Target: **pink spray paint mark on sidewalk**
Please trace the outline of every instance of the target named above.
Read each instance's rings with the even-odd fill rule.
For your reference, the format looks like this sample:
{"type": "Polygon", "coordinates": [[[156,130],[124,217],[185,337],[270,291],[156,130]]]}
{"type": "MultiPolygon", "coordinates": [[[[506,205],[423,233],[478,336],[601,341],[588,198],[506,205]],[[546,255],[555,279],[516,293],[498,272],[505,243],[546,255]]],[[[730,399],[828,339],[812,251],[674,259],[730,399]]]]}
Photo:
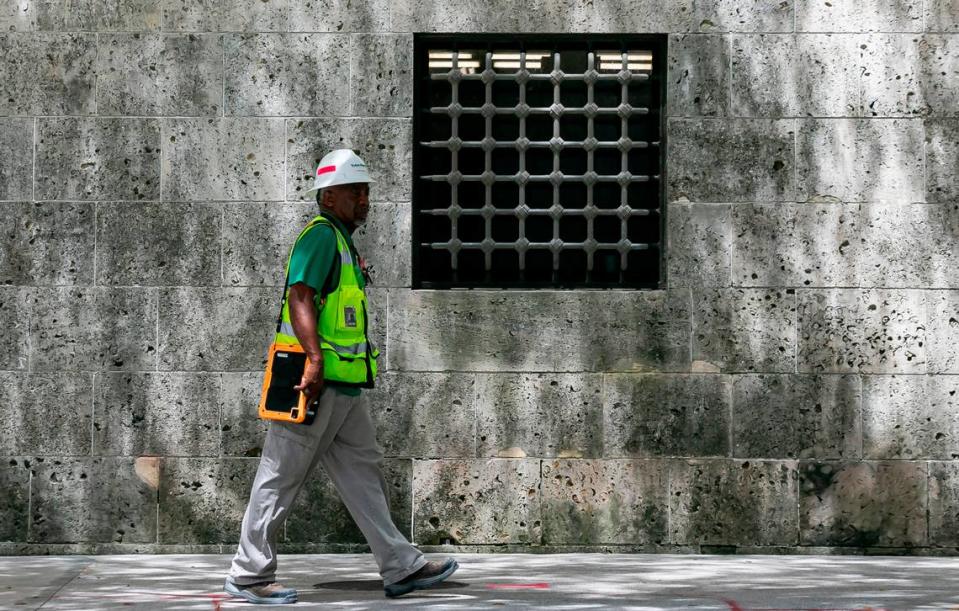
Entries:
{"type": "Polygon", "coordinates": [[[493,583],[485,585],[487,589],[498,590],[514,590],[529,589],[542,590],[549,589],[549,584],[544,582],[538,583],[529,583],[525,584],[515,583],[493,583]]]}

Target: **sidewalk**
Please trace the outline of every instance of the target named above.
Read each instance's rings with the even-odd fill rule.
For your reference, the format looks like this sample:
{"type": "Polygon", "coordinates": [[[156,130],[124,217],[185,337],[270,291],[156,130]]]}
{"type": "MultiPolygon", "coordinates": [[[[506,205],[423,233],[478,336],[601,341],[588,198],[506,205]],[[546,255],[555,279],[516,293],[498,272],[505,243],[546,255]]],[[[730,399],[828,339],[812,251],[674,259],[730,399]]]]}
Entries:
{"type": "MultiPolygon", "coordinates": [[[[784,609],[959,609],[959,558],[826,556],[731,556],[575,554],[546,555],[502,554],[457,555],[461,568],[443,587],[392,600],[385,599],[370,555],[288,555],[280,557],[280,580],[300,590],[300,603],[285,608],[317,609],[326,606],[342,609],[421,608],[438,609],[711,609],[729,611],[784,609]]],[[[0,609],[253,609],[252,605],[229,598],[221,590],[230,557],[226,555],[124,555],[102,556],[0,557],[0,609]]]]}

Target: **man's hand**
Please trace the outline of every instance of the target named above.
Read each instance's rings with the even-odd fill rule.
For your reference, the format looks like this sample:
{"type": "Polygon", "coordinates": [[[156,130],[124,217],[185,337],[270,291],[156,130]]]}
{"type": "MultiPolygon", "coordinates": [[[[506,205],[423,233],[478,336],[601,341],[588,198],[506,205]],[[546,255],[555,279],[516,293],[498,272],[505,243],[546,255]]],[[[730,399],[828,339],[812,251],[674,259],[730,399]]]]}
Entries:
{"type": "Polygon", "coordinates": [[[307,403],[312,403],[318,400],[323,389],[323,368],[322,359],[318,362],[310,360],[305,368],[300,384],[294,387],[295,390],[302,392],[306,395],[307,403]]]}
{"type": "Polygon", "coordinates": [[[317,401],[323,389],[323,359],[316,330],[317,324],[317,318],[314,302],[315,290],[306,285],[299,282],[290,287],[288,298],[291,322],[296,337],[304,349],[309,360],[299,385],[293,388],[306,394],[308,404],[317,401]]]}

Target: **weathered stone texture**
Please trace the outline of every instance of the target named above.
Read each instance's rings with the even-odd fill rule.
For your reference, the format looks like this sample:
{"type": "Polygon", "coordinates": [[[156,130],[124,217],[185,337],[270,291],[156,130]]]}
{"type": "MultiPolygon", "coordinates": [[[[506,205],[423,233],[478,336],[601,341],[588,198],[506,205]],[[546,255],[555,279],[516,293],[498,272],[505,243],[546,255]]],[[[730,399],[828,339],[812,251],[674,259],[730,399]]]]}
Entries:
{"type": "Polygon", "coordinates": [[[33,158],[34,120],[27,118],[0,118],[0,150],[7,151],[0,159],[0,200],[26,200],[32,198],[33,180],[33,158]]]}
{"type": "Polygon", "coordinates": [[[796,346],[796,297],[794,289],[705,289],[693,291],[692,356],[693,362],[702,361],[712,368],[726,372],[795,372],[796,346]]]}
{"type": "Polygon", "coordinates": [[[264,376],[264,372],[248,372],[220,373],[219,378],[219,388],[218,397],[220,420],[220,451],[223,456],[252,457],[260,456],[269,422],[258,417],[258,408],[264,376]]]}
{"type": "Polygon", "coordinates": [[[173,34],[118,33],[100,35],[98,39],[97,80],[97,112],[102,115],[216,115],[221,113],[223,106],[223,54],[221,36],[213,34],[181,35],[173,34]]]}
{"type": "Polygon", "coordinates": [[[923,91],[927,114],[935,116],[959,116],[959,53],[959,36],[943,34],[930,34],[924,36],[919,44],[919,74],[920,86],[923,91]]]}
{"type": "Polygon", "coordinates": [[[671,203],[669,207],[667,227],[668,239],[668,283],[671,288],[688,287],[724,287],[730,284],[730,262],[732,243],[730,205],[671,203]]]}
{"type": "Polygon", "coordinates": [[[795,181],[794,144],[796,124],[795,120],[693,119],[685,120],[671,119],[668,124],[668,142],[667,165],[669,169],[667,201],[727,202],[744,201],[790,201],[795,199],[796,186],[795,181]]]}
{"type": "Polygon", "coordinates": [[[0,65],[0,115],[88,115],[96,112],[95,85],[97,75],[95,61],[97,52],[95,35],[91,34],[71,33],[1,33],[0,38],[0,53],[5,59],[0,65]]]}
{"type": "Polygon", "coordinates": [[[371,186],[370,199],[375,202],[404,202],[410,200],[412,185],[411,167],[412,151],[412,126],[410,120],[398,119],[304,119],[287,121],[287,199],[315,199],[315,192],[305,192],[313,186],[315,171],[321,158],[333,149],[350,148],[357,152],[368,165],[371,176],[376,183],[371,186]]]}
{"type": "Polygon", "coordinates": [[[729,42],[726,36],[689,34],[685,35],[671,35],[668,42],[669,57],[667,71],[668,78],[666,110],[668,116],[725,116],[729,114],[729,42]]]}
{"type": "Polygon", "coordinates": [[[35,370],[143,370],[154,369],[156,365],[156,349],[157,293],[155,289],[141,288],[92,288],[45,288],[31,289],[27,294],[28,306],[33,313],[30,333],[31,367],[35,370]]]}
{"type": "Polygon", "coordinates": [[[523,457],[599,457],[603,455],[603,428],[602,375],[565,374],[478,374],[476,382],[476,429],[477,451],[478,456],[523,457]]]}
{"type": "Polygon", "coordinates": [[[863,407],[864,457],[872,459],[959,459],[959,399],[955,395],[959,387],[959,379],[949,376],[865,376],[864,380],[863,407]]]}
{"type": "Polygon", "coordinates": [[[800,486],[801,544],[817,546],[866,547],[913,546],[926,544],[926,467],[924,463],[908,462],[863,462],[859,463],[805,462],[800,465],[800,486]]]}
{"type": "Polygon", "coordinates": [[[732,284],[739,286],[847,286],[856,284],[857,265],[862,257],[860,239],[860,210],[857,204],[744,204],[732,206],[732,284]]]}
{"type": "Polygon", "coordinates": [[[0,225],[3,229],[3,241],[0,245],[0,283],[19,285],[80,285],[93,283],[94,223],[94,205],[87,203],[0,203],[0,225]]]}
{"type": "Polygon", "coordinates": [[[798,372],[846,373],[924,373],[926,369],[926,316],[924,296],[920,291],[902,290],[875,290],[836,289],[832,290],[801,290],[798,295],[799,329],[798,372]]]}
{"type": "Polygon", "coordinates": [[[659,456],[729,456],[730,386],[726,376],[706,375],[615,374],[606,376],[603,420],[604,440],[603,456],[607,458],[659,456]]]}
{"type": "Polygon", "coordinates": [[[64,2],[60,0],[32,0],[39,30],[140,31],[158,30],[160,26],[160,0],[100,0],[93,2],[64,2]]]}
{"type": "Polygon", "coordinates": [[[27,294],[25,290],[15,287],[0,286],[0,339],[8,348],[0,352],[0,369],[7,370],[22,370],[27,368],[29,353],[29,318],[30,312],[27,305],[27,294]]]}
{"type": "Polygon", "coordinates": [[[159,501],[159,543],[237,543],[242,519],[246,507],[258,463],[256,459],[235,458],[231,459],[179,458],[162,459],[160,468],[158,497],[159,501]]]}
{"type": "Polygon", "coordinates": [[[219,377],[213,374],[175,373],[106,373],[97,375],[95,385],[93,455],[216,456],[219,452],[219,418],[218,403],[219,377]]]}
{"type": "Polygon", "coordinates": [[[38,458],[29,460],[32,473],[30,542],[40,543],[104,542],[127,543],[153,543],[157,538],[156,480],[149,471],[150,467],[133,458],[38,458]]]}
{"type": "MultiPolygon", "coordinates": [[[[364,544],[366,540],[339,496],[336,488],[329,478],[319,472],[309,479],[293,507],[286,525],[286,540],[295,543],[345,543],[364,544]]],[[[392,521],[406,538],[411,537],[412,493],[412,460],[386,460],[382,466],[384,477],[388,487],[388,499],[392,521]]]]}
{"type": "Polygon", "coordinates": [[[164,148],[162,173],[163,181],[163,199],[178,201],[219,200],[283,200],[284,143],[283,139],[284,127],[282,119],[228,118],[211,119],[167,119],[162,124],[162,140],[164,148]]]}
{"type": "Polygon", "coordinates": [[[288,203],[266,202],[224,203],[224,215],[222,253],[223,257],[223,281],[225,285],[240,286],[279,286],[283,284],[285,267],[294,241],[307,222],[319,213],[317,205],[307,202],[288,203]]]}
{"type": "Polygon", "coordinates": [[[385,116],[412,117],[413,73],[413,40],[411,35],[378,35],[356,34],[351,37],[350,60],[352,116],[385,116]]]}
{"type": "Polygon", "coordinates": [[[422,545],[438,544],[448,541],[458,544],[536,544],[540,543],[542,532],[540,498],[540,460],[489,459],[485,460],[438,460],[416,461],[413,466],[413,503],[414,507],[413,538],[415,543],[422,545]]]}
{"type": "Polygon", "coordinates": [[[280,296],[273,288],[226,288],[182,287],[161,290],[159,310],[159,369],[164,370],[214,371],[247,371],[262,370],[265,364],[268,347],[274,333],[280,296]]]}
{"type": "Polygon", "coordinates": [[[420,458],[473,457],[476,451],[474,442],[476,410],[476,390],[473,376],[460,374],[416,373],[391,373],[377,377],[376,388],[363,392],[361,400],[368,405],[378,432],[378,436],[387,456],[396,456],[420,458]]]}
{"type": "Polygon", "coordinates": [[[567,460],[545,461],[542,467],[542,536],[544,545],[661,544],[667,541],[667,463],[653,460],[608,460],[567,460]]]}
{"type": "Polygon", "coordinates": [[[380,203],[371,207],[366,223],[359,228],[353,236],[354,243],[358,251],[366,260],[373,280],[372,285],[379,287],[409,287],[411,283],[411,250],[410,245],[412,241],[411,229],[412,213],[411,205],[407,203],[394,204],[380,203]]]}
{"type": "Polygon", "coordinates": [[[921,85],[919,72],[921,43],[919,36],[911,34],[873,34],[859,37],[860,59],[857,68],[861,75],[861,90],[860,115],[866,117],[885,116],[917,116],[923,112],[925,87],[921,85]]]}
{"type": "Polygon", "coordinates": [[[952,202],[959,199],[959,182],[955,178],[959,173],[959,119],[926,119],[925,126],[926,202],[952,202]]]}
{"type": "Polygon", "coordinates": [[[889,32],[919,32],[922,28],[922,2],[918,0],[862,0],[856,3],[846,2],[796,2],[796,29],[800,32],[815,31],[852,32],[874,31],[889,32]]]}
{"type": "Polygon", "coordinates": [[[733,456],[744,458],[836,458],[855,459],[861,456],[862,433],[860,422],[862,399],[862,385],[859,376],[769,375],[748,375],[735,378],[732,395],[733,413],[733,456]]]}
{"type": "Polygon", "coordinates": [[[959,546],[959,465],[955,462],[929,462],[928,467],[928,517],[929,545],[954,547],[959,546]]]}
{"type": "Polygon", "coordinates": [[[13,541],[22,542],[27,540],[27,525],[29,517],[29,483],[30,473],[22,458],[10,458],[0,461],[0,541],[13,541]]]}
{"type": "Polygon", "coordinates": [[[98,285],[221,285],[220,259],[221,211],[219,204],[205,204],[116,202],[99,204],[97,210],[97,256],[96,269],[98,285]]]}
{"type": "Polygon", "coordinates": [[[160,130],[158,121],[151,119],[40,118],[38,122],[35,171],[36,200],[102,200],[106,199],[157,200],[160,193],[160,130]]]}
{"type": "Polygon", "coordinates": [[[925,12],[925,30],[931,32],[959,32],[959,0],[925,0],[924,4],[925,12]]]}
{"type": "Polygon", "coordinates": [[[253,116],[329,115],[340,116],[349,114],[350,108],[349,84],[350,80],[349,63],[343,59],[349,56],[349,37],[341,34],[245,34],[225,36],[225,114],[253,116]]]}
{"type": "Polygon", "coordinates": [[[36,373],[0,372],[0,451],[5,455],[21,455],[34,454],[44,456],[71,455],[89,455],[91,444],[92,374],[78,373],[36,373]]]}
{"type": "Polygon", "coordinates": [[[898,119],[883,120],[869,119],[809,119],[800,121],[798,141],[798,200],[803,201],[887,201],[901,203],[921,201],[923,197],[922,126],[920,120],[898,119]]]}
{"type": "Polygon", "coordinates": [[[762,462],[757,461],[701,460],[675,462],[670,469],[670,542],[676,544],[704,544],[737,545],[747,542],[760,545],[796,545],[798,532],[797,501],[797,464],[791,461],[762,462]]]}
{"type": "Polygon", "coordinates": [[[689,296],[686,291],[614,292],[433,292],[394,290],[390,292],[389,324],[390,367],[417,371],[689,371],[689,296]]]}
{"type": "Polygon", "coordinates": [[[927,341],[928,369],[929,373],[959,373],[959,291],[935,291],[926,293],[927,341]]]}
{"type": "Polygon", "coordinates": [[[272,32],[355,32],[382,31],[388,29],[389,15],[389,3],[385,0],[367,0],[358,3],[347,0],[328,0],[320,2],[301,2],[297,0],[273,0],[267,3],[251,3],[244,0],[162,0],[163,29],[175,31],[272,32]]]}
{"type": "Polygon", "coordinates": [[[0,5],[0,30],[12,32],[28,32],[36,30],[36,15],[34,4],[29,2],[8,1],[0,5]]]}

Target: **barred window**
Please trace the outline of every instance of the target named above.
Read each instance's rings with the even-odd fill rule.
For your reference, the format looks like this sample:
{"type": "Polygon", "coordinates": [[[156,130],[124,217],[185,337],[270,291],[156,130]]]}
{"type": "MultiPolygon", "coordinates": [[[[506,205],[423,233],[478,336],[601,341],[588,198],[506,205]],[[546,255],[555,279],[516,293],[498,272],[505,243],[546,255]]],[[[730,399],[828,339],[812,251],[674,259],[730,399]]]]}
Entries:
{"type": "Polygon", "coordinates": [[[414,41],[415,66],[413,184],[413,280],[415,288],[532,287],[654,288],[660,286],[663,255],[665,36],[466,36],[418,35],[414,41]]]}

